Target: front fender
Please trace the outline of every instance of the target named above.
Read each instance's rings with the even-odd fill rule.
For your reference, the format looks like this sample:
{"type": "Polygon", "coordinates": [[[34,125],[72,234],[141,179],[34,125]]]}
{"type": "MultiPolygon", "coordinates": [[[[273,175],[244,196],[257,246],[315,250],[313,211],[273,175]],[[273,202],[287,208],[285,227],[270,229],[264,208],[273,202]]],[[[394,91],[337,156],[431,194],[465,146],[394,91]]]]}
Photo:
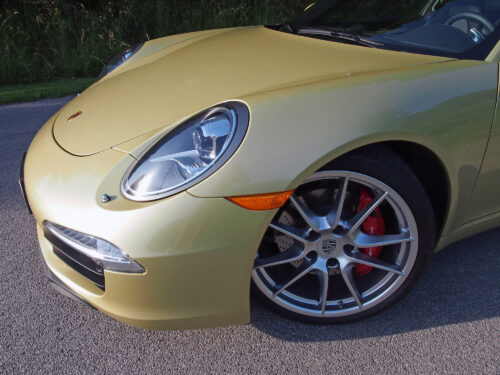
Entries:
{"type": "Polygon", "coordinates": [[[226,165],[201,183],[188,190],[191,194],[201,197],[213,197],[245,195],[287,190],[297,187],[305,178],[330,161],[356,148],[379,142],[392,141],[405,141],[419,144],[429,149],[440,159],[446,170],[451,188],[450,209],[443,233],[460,224],[463,209],[473,190],[486,146],[493,118],[497,87],[497,64],[467,61],[453,61],[413,67],[355,74],[325,82],[313,82],[241,98],[250,108],[250,126],[244,142],[226,165]]]}

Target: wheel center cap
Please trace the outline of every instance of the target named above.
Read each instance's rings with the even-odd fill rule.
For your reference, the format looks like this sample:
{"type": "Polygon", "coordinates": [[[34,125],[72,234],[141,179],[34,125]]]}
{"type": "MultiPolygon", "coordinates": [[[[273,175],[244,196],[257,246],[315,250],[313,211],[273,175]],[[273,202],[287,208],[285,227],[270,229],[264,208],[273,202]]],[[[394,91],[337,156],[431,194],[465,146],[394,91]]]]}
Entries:
{"type": "Polygon", "coordinates": [[[324,239],[322,242],[321,247],[322,251],[327,255],[330,255],[334,253],[337,248],[337,240],[333,239],[324,239]]]}

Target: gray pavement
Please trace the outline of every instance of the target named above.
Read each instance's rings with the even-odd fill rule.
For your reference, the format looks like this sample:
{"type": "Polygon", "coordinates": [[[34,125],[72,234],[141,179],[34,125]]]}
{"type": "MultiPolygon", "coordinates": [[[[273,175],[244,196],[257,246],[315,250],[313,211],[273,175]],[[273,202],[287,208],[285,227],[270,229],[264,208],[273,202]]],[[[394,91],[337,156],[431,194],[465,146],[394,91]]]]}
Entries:
{"type": "Polygon", "coordinates": [[[17,184],[18,170],[21,157],[38,129],[68,98],[0,107],[0,280],[0,374],[83,374],[92,373],[115,374],[144,372],[148,374],[203,373],[229,373],[233,374],[260,373],[278,374],[313,373],[348,373],[419,374],[438,373],[457,374],[500,373],[500,229],[493,230],[459,242],[436,254],[428,271],[417,288],[395,307],[373,318],[358,323],[336,326],[316,326],[297,323],[276,316],[257,303],[252,303],[252,322],[247,325],[203,330],[176,332],[148,331],[129,327],[61,295],[48,286],[39,260],[34,219],[27,212],[17,184]]]}

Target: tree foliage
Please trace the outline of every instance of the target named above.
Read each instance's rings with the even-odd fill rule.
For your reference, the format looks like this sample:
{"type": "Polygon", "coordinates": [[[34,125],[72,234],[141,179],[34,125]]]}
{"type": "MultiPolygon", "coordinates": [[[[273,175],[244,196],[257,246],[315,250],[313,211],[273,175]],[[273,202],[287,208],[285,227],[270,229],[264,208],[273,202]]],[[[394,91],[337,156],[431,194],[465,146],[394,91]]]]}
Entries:
{"type": "Polygon", "coordinates": [[[259,24],[278,23],[291,17],[306,6],[310,0],[138,0],[107,1],[91,0],[82,1],[60,0],[2,0],[0,11],[0,84],[6,84],[50,80],[55,78],[95,76],[109,59],[125,48],[146,40],[168,35],[204,29],[259,24]]]}

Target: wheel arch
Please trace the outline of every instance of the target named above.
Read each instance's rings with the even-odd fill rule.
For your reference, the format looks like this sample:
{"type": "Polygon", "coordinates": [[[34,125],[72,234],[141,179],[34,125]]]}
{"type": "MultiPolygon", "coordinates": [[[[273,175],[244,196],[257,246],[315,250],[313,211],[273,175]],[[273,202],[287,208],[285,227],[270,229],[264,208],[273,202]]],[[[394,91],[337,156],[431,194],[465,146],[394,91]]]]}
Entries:
{"type": "Polygon", "coordinates": [[[358,152],[367,147],[374,147],[387,148],[401,157],[424,186],[425,190],[428,195],[432,205],[436,219],[438,236],[441,235],[448,220],[453,194],[451,179],[451,173],[446,167],[442,157],[428,147],[420,143],[406,140],[382,140],[384,141],[373,142],[355,146],[336,154],[327,161],[323,159],[319,166],[316,165],[315,170],[325,169],[331,164],[340,158],[352,153],[358,152]]]}
{"type": "Polygon", "coordinates": [[[393,141],[384,143],[400,156],[409,166],[423,185],[427,193],[432,204],[436,219],[438,236],[441,234],[448,216],[450,206],[451,190],[450,180],[444,165],[437,155],[427,148],[419,144],[415,143],[400,141],[393,141]]]}

